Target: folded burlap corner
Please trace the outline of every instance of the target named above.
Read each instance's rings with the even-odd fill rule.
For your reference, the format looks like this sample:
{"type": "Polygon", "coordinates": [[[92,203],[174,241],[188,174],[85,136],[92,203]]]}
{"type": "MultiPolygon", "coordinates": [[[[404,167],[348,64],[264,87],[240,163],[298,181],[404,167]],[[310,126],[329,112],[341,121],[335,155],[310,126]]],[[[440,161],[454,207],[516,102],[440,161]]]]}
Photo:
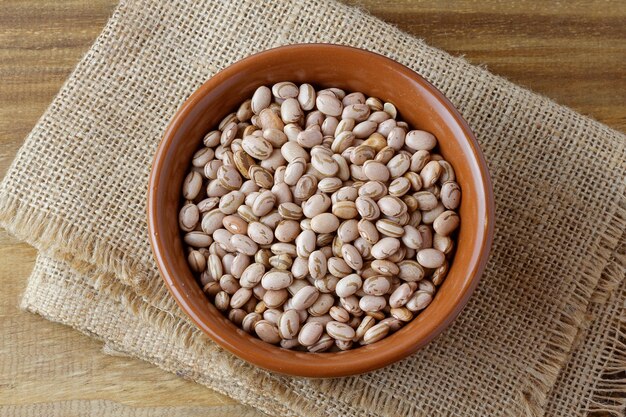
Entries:
{"type": "Polygon", "coordinates": [[[605,409],[618,414],[625,408],[625,382],[612,374],[626,366],[624,343],[624,255],[620,248],[626,223],[625,182],[626,139],[623,135],[437,49],[355,9],[326,0],[307,2],[287,1],[177,2],[163,1],[123,1],[104,30],[27,139],[0,187],[0,221],[9,231],[43,251],[23,299],[23,307],[107,341],[113,349],[139,357],[214,388],[245,403],[278,415],[558,415],[605,409]],[[165,126],[185,98],[216,71],[256,51],[296,42],[332,42],[362,47],[388,56],[418,71],[450,98],[472,127],[485,153],[493,177],[498,219],[492,256],[481,284],[462,315],[448,331],[416,355],[382,370],[356,377],[322,381],[285,377],[259,370],[222,351],[188,323],[164,288],[151,257],[144,214],[150,162],[165,126]]]}

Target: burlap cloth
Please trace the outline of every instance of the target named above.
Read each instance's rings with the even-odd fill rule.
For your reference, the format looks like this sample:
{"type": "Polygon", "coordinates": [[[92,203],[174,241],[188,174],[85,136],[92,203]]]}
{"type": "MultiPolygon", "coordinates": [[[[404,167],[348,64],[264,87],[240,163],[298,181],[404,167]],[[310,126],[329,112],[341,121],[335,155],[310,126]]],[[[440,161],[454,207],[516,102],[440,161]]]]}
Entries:
{"type": "Polygon", "coordinates": [[[184,377],[197,381],[274,415],[575,415],[598,409],[622,414],[626,403],[625,286],[624,232],[626,224],[626,136],[428,45],[356,9],[325,0],[309,2],[203,1],[152,1],[123,1],[90,51],[85,56],[25,142],[0,187],[0,222],[7,230],[42,250],[22,303],[24,308],[104,340],[108,351],[137,356],[184,377]],[[224,352],[197,331],[176,307],[159,278],[148,243],[145,216],[147,179],[153,154],[167,122],[189,94],[220,69],[252,53],[283,44],[314,41],[349,44],[381,53],[416,70],[449,96],[474,130],[486,155],[494,181],[497,210],[496,233],[492,255],[482,282],[461,316],[441,337],[413,356],[395,365],[358,377],[329,380],[309,380],[279,376],[257,369],[224,352]]]}

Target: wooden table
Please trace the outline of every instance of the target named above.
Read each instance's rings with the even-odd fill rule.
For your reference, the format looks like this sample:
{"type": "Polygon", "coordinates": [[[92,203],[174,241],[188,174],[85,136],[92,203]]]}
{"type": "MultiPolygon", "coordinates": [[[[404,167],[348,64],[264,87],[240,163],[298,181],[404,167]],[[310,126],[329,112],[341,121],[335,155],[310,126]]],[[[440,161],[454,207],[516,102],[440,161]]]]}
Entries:
{"type": "MultiPolygon", "coordinates": [[[[622,131],[626,131],[626,86],[624,68],[626,61],[626,3],[583,0],[556,3],[543,0],[515,2],[453,0],[449,1],[362,0],[349,2],[363,7],[375,15],[454,54],[462,54],[473,63],[485,65],[491,70],[622,131]]],[[[203,387],[163,372],[141,361],[104,355],[99,343],[63,326],[52,323],[18,309],[19,299],[37,253],[31,247],[12,238],[2,231],[0,237],[0,415],[56,416],[91,415],[147,416],[194,415],[241,415],[246,408],[225,397],[203,387]]],[[[115,0],[2,0],[0,16],[0,177],[4,174],[26,135],[42,113],[74,66],[100,32],[115,4],[115,0]]]]}

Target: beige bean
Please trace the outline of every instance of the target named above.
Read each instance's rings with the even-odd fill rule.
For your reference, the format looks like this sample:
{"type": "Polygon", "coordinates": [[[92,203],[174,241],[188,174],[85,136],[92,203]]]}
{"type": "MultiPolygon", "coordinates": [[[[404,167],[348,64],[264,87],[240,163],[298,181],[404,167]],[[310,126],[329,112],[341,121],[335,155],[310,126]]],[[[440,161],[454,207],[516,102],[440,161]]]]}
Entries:
{"type": "Polygon", "coordinates": [[[275,185],[271,188],[271,192],[275,195],[276,199],[275,205],[279,206],[284,203],[288,203],[293,201],[293,196],[289,187],[286,183],[282,183],[275,185]]]}
{"type": "Polygon", "coordinates": [[[303,346],[311,346],[315,344],[320,338],[324,330],[324,326],[320,323],[316,322],[308,322],[301,328],[298,335],[298,339],[299,343],[303,346]]]}
{"type": "Polygon", "coordinates": [[[298,181],[302,176],[305,172],[307,163],[305,159],[301,157],[295,157],[287,166],[285,172],[285,176],[284,180],[288,185],[292,186],[296,185],[298,181]]]}
{"type": "Polygon", "coordinates": [[[383,259],[387,258],[399,250],[400,246],[400,241],[395,238],[387,237],[380,240],[372,246],[371,252],[372,256],[377,259],[383,259]]]}
{"type": "Polygon", "coordinates": [[[442,252],[446,255],[450,253],[454,247],[454,243],[452,239],[448,236],[444,236],[437,233],[433,237],[433,248],[438,250],[442,252]]]}
{"type": "Polygon", "coordinates": [[[343,108],[341,119],[353,119],[357,122],[362,122],[368,119],[370,115],[370,108],[364,103],[355,103],[347,105],[343,108]]]}
{"type": "Polygon", "coordinates": [[[276,270],[272,270],[265,273],[262,278],[261,283],[264,288],[268,290],[278,290],[283,289],[289,287],[293,281],[293,277],[290,271],[276,270]]]}
{"type": "Polygon", "coordinates": [[[274,236],[273,231],[267,226],[262,223],[256,221],[249,224],[247,229],[247,233],[250,238],[256,243],[262,245],[267,245],[272,243],[274,236]]]}
{"type": "MultiPolygon", "coordinates": [[[[363,290],[365,294],[377,296],[381,296],[385,294],[389,291],[390,287],[390,282],[388,278],[384,276],[373,276],[366,279],[363,283],[363,290]]],[[[361,306],[362,310],[364,308],[361,306]]]]}
{"type": "Polygon", "coordinates": [[[334,214],[330,213],[321,213],[312,218],[311,223],[311,227],[314,232],[319,233],[330,233],[334,232],[338,229],[339,225],[339,219],[334,214]]]}
{"type": "Polygon", "coordinates": [[[416,312],[425,309],[432,301],[432,294],[428,292],[422,291],[416,291],[406,304],[406,308],[412,312],[416,312]]]}
{"type": "Polygon", "coordinates": [[[395,276],[399,274],[399,267],[394,263],[388,260],[373,260],[370,266],[377,274],[388,276],[395,276]]]}
{"type": "Polygon", "coordinates": [[[299,90],[297,86],[291,82],[285,81],[283,82],[279,82],[273,85],[271,89],[272,94],[278,99],[283,99],[294,98],[298,96],[299,90]]]}
{"type": "Polygon", "coordinates": [[[294,241],[300,232],[300,227],[299,222],[292,220],[281,220],[276,227],[274,233],[277,240],[281,242],[290,242],[294,241]]]}
{"type": "Polygon", "coordinates": [[[197,204],[198,209],[201,214],[207,213],[208,212],[213,209],[219,204],[220,200],[220,198],[216,197],[211,197],[204,199],[197,204]]]}
{"type": "Polygon", "coordinates": [[[300,328],[300,324],[298,312],[292,309],[284,312],[280,317],[278,323],[278,327],[280,336],[284,339],[291,339],[297,336],[299,332],[300,328]]]}
{"type": "Polygon", "coordinates": [[[430,226],[422,224],[417,227],[418,231],[422,236],[422,249],[424,248],[428,248],[432,247],[432,241],[433,239],[432,234],[432,230],[430,226]]]}
{"type": "Polygon", "coordinates": [[[404,283],[394,290],[389,299],[389,306],[392,308],[399,308],[403,306],[408,302],[412,295],[413,291],[408,283],[404,283]]]}
{"type": "Polygon", "coordinates": [[[248,223],[243,219],[237,215],[230,215],[223,218],[223,225],[226,230],[233,234],[247,234],[248,223]]]}
{"type": "Polygon", "coordinates": [[[368,181],[359,188],[358,193],[360,197],[369,197],[373,199],[373,200],[377,200],[386,195],[388,191],[386,186],[383,182],[377,181],[368,181]]]}
{"type": "Polygon", "coordinates": [[[263,319],[258,321],[254,324],[254,330],[258,337],[262,340],[267,343],[273,344],[277,344],[280,342],[281,338],[279,334],[278,329],[275,325],[268,321],[263,319]]]}
{"type": "Polygon", "coordinates": [[[458,208],[461,198],[461,190],[459,186],[456,182],[452,181],[447,181],[441,186],[440,195],[441,201],[444,206],[445,207],[450,210],[454,210],[458,208]]]}
{"type": "Polygon", "coordinates": [[[355,270],[360,270],[363,266],[363,261],[361,256],[358,250],[352,245],[348,244],[343,244],[341,251],[342,255],[345,262],[349,267],[355,270]]]}
{"type": "Polygon", "coordinates": [[[298,133],[297,138],[297,143],[304,148],[313,148],[314,146],[321,145],[323,140],[323,136],[321,131],[316,129],[310,129],[306,128],[308,129],[302,131],[298,133]]]}
{"type": "Polygon", "coordinates": [[[263,319],[266,320],[274,325],[278,326],[278,323],[282,313],[279,309],[273,308],[269,308],[263,312],[263,319]]]}
{"type": "Polygon", "coordinates": [[[292,305],[294,309],[299,310],[304,310],[308,309],[314,305],[320,296],[319,290],[315,286],[308,285],[298,290],[294,295],[292,299],[292,305]]]}
{"type": "Polygon", "coordinates": [[[257,216],[262,216],[270,212],[274,206],[276,199],[275,195],[270,191],[265,191],[260,193],[252,205],[252,212],[257,216]]]}
{"type": "Polygon", "coordinates": [[[419,173],[425,166],[430,160],[430,153],[425,150],[421,150],[416,152],[411,156],[411,160],[410,171],[415,173],[419,173]]]}
{"type": "Polygon", "coordinates": [[[194,204],[185,204],[181,209],[179,213],[179,226],[184,232],[189,232],[195,229],[198,223],[200,214],[198,207],[194,204]]]}
{"type": "Polygon", "coordinates": [[[288,291],[285,289],[281,289],[279,290],[267,290],[263,296],[263,300],[268,308],[277,308],[281,306],[287,299],[289,295],[288,291]]]}
{"type": "Polygon", "coordinates": [[[333,204],[332,209],[332,214],[336,216],[337,218],[342,219],[352,219],[357,216],[358,212],[355,202],[349,201],[341,201],[333,204]]]}
{"type": "Polygon", "coordinates": [[[205,214],[202,219],[201,226],[202,229],[206,234],[211,235],[218,229],[222,227],[222,223],[223,219],[226,215],[218,209],[213,209],[205,214]]]}
{"type": "Polygon", "coordinates": [[[255,324],[262,320],[262,315],[258,313],[254,312],[251,312],[246,315],[243,319],[241,324],[244,331],[251,333],[254,329],[255,324]]]}
{"type": "Polygon", "coordinates": [[[204,147],[195,152],[192,158],[192,165],[195,167],[203,168],[206,164],[214,158],[214,153],[213,149],[204,147]]]}
{"type": "Polygon", "coordinates": [[[327,211],[330,207],[332,202],[330,198],[325,194],[317,194],[312,196],[306,201],[302,204],[303,213],[307,218],[312,218],[327,211]]]}
{"type": "Polygon", "coordinates": [[[398,277],[407,282],[415,282],[419,281],[423,279],[425,274],[424,270],[421,265],[417,262],[413,260],[402,260],[398,265],[400,270],[398,276],[398,277]]]}
{"type": "Polygon", "coordinates": [[[358,229],[360,236],[364,239],[369,243],[373,245],[379,240],[379,233],[377,229],[373,223],[365,219],[361,219],[358,224],[358,229]]]}
{"type": "Polygon", "coordinates": [[[344,277],[339,280],[335,290],[338,297],[344,298],[348,297],[352,295],[361,288],[362,280],[360,276],[356,274],[352,274],[344,277]]]}
{"type": "Polygon", "coordinates": [[[414,196],[418,203],[418,208],[423,211],[428,211],[433,209],[437,207],[438,202],[437,197],[433,194],[427,191],[421,191],[414,194],[414,196]]]}
{"type": "Polygon", "coordinates": [[[182,191],[183,197],[187,200],[193,200],[197,197],[200,192],[202,185],[202,177],[199,172],[191,171],[186,177],[183,183],[182,191]]]}
{"type": "Polygon", "coordinates": [[[436,161],[432,161],[428,162],[420,172],[420,175],[422,179],[423,185],[426,189],[427,188],[432,186],[438,181],[443,169],[440,164],[436,161]]]}
{"type": "Polygon", "coordinates": [[[200,252],[196,250],[192,250],[188,256],[188,263],[191,269],[196,273],[201,272],[206,268],[206,260],[204,256],[200,252]]]}
{"type": "Polygon", "coordinates": [[[350,319],[350,315],[344,308],[336,306],[334,306],[330,309],[329,313],[330,315],[333,319],[334,320],[338,322],[345,323],[349,321],[350,319]]]}
{"type": "Polygon", "coordinates": [[[286,162],[281,153],[279,149],[273,149],[269,157],[261,161],[260,162],[260,166],[270,172],[274,172],[285,164],[286,162]]]}
{"type": "Polygon", "coordinates": [[[375,222],[375,226],[377,230],[385,236],[398,238],[403,236],[404,232],[403,227],[399,224],[392,220],[386,219],[381,219],[375,222]]]}
{"type": "Polygon", "coordinates": [[[350,155],[350,161],[354,164],[359,165],[363,165],[366,161],[374,158],[376,154],[376,150],[373,147],[363,144],[356,147],[352,151],[350,155]]]}
{"type": "Polygon", "coordinates": [[[258,116],[258,122],[263,130],[270,128],[283,129],[285,125],[283,121],[280,116],[280,112],[272,109],[270,104],[270,108],[262,109],[258,116]]]}
{"type": "Polygon", "coordinates": [[[434,220],[433,224],[433,228],[437,234],[444,236],[448,236],[457,229],[460,223],[459,216],[453,211],[449,210],[442,213],[434,220]]]}
{"type": "Polygon", "coordinates": [[[251,256],[255,254],[258,249],[258,245],[251,239],[246,235],[240,234],[236,234],[231,236],[230,242],[234,249],[239,252],[251,256]]]}
{"type": "Polygon", "coordinates": [[[213,242],[212,237],[208,235],[201,231],[192,231],[184,235],[184,242],[189,245],[193,247],[200,248],[205,248],[210,246],[213,242]]]}
{"type": "Polygon", "coordinates": [[[393,216],[395,217],[400,216],[407,212],[407,206],[402,200],[397,197],[391,196],[384,196],[378,200],[378,205],[382,213],[388,216],[393,216]]]}
{"type": "Polygon", "coordinates": [[[423,223],[428,225],[434,223],[434,222],[438,216],[439,217],[445,211],[445,207],[439,202],[436,207],[431,210],[421,212],[422,216],[422,221],[423,223]]]}
{"type": "Polygon", "coordinates": [[[434,135],[428,132],[420,130],[412,130],[407,133],[405,141],[406,146],[415,151],[426,150],[424,151],[429,151],[437,146],[437,140],[434,135]]]}
{"type": "Polygon", "coordinates": [[[206,134],[203,139],[203,144],[207,147],[213,148],[219,145],[220,135],[221,137],[221,132],[217,130],[213,130],[206,134]]]}
{"type": "Polygon", "coordinates": [[[336,161],[332,157],[333,154],[331,150],[320,146],[314,146],[311,151],[311,163],[314,168],[323,175],[331,177],[337,174],[339,167],[336,161]]]}
{"type": "Polygon", "coordinates": [[[262,137],[251,135],[244,138],[242,142],[242,147],[245,152],[255,158],[263,160],[269,157],[273,150],[272,144],[268,141],[262,137]]]}
{"type": "Polygon", "coordinates": [[[381,323],[374,325],[365,332],[362,339],[362,344],[366,345],[374,343],[379,341],[386,337],[390,330],[389,324],[385,323],[381,323]]]}
{"type": "Polygon", "coordinates": [[[385,181],[389,180],[390,172],[388,168],[384,164],[371,160],[367,160],[363,165],[364,172],[368,179],[374,181],[385,181]]]}
{"type": "Polygon", "coordinates": [[[328,334],[333,338],[337,340],[344,341],[352,341],[356,334],[354,329],[347,324],[337,321],[331,321],[326,324],[326,330],[328,334]]]}
{"type": "Polygon", "coordinates": [[[303,110],[308,111],[312,110],[315,106],[316,98],[316,93],[314,87],[309,84],[302,84],[299,88],[299,92],[297,98],[300,105],[303,110]]]}
{"type": "Polygon", "coordinates": [[[323,252],[319,250],[312,252],[308,259],[308,267],[310,275],[315,279],[321,279],[326,275],[327,271],[327,259],[323,252]]]}
{"type": "Polygon", "coordinates": [[[291,162],[297,158],[301,158],[306,161],[310,161],[310,154],[295,141],[289,141],[281,146],[281,153],[287,162],[291,162]]]}
{"type": "Polygon", "coordinates": [[[216,294],[214,301],[215,307],[220,311],[225,311],[228,309],[230,300],[230,295],[223,291],[221,291],[216,294]]]}
{"type": "Polygon", "coordinates": [[[329,258],[327,263],[328,267],[328,271],[333,275],[337,277],[342,278],[348,275],[352,272],[352,268],[348,265],[346,261],[338,257],[329,258]]]}
{"type": "Polygon", "coordinates": [[[268,87],[262,86],[255,91],[252,97],[251,102],[251,109],[254,114],[259,114],[261,111],[269,106],[271,102],[272,96],[271,90],[268,87]]]}
{"type": "Polygon", "coordinates": [[[436,249],[430,248],[425,249],[417,251],[417,262],[422,266],[426,268],[438,268],[444,264],[445,260],[445,255],[440,251],[436,249]]]}
{"type": "Polygon", "coordinates": [[[337,235],[342,242],[347,243],[351,242],[358,238],[359,236],[358,221],[354,219],[349,219],[342,222],[339,227],[337,231],[337,235]]]}
{"type": "Polygon", "coordinates": [[[314,195],[317,189],[317,180],[314,176],[309,174],[304,174],[298,181],[293,190],[293,195],[296,199],[305,200],[314,195]]]}
{"type": "MultiPolygon", "coordinates": [[[[220,138],[220,142],[221,146],[226,147],[230,146],[235,138],[237,134],[238,126],[234,121],[227,124],[223,129],[220,138]]],[[[217,156],[217,151],[215,155],[217,156]]]]}
{"type": "Polygon", "coordinates": [[[338,125],[339,121],[336,117],[326,117],[321,125],[321,131],[324,136],[334,136],[334,133],[338,125]]]}
{"type": "Polygon", "coordinates": [[[248,288],[239,288],[232,296],[230,302],[230,307],[236,309],[241,308],[245,304],[246,304],[252,295],[252,290],[248,288]]]}
{"type": "Polygon", "coordinates": [[[401,197],[405,195],[411,188],[411,182],[405,177],[398,177],[393,180],[390,184],[388,190],[390,195],[397,197],[401,197]]]}
{"type": "Polygon", "coordinates": [[[375,295],[364,295],[359,301],[359,308],[366,312],[376,312],[382,310],[387,304],[387,300],[383,297],[375,295]]]}
{"type": "Polygon", "coordinates": [[[316,98],[316,105],[317,109],[326,115],[329,116],[337,117],[341,116],[343,110],[343,106],[340,100],[338,100],[335,96],[331,95],[323,94],[322,95],[318,94],[316,98]]]}
{"type": "Polygon", "coordinates": [[[376,132],[385,138],[387,138],[389,134],[393,128],[398,126],[396,121],[393,119],[388,119],[378,124],[378,126],[376,132]]]}
{"type": "Polygon", "coordinates": [[[422,236],[415,227],[410,225],[406,225],[403,229],[404,229],[404,234],[402,237],[402,242],[408,247],[412,249],[418,250],[422,248],[424,244],[422,236]]]}
{"type": "Polygon", "coordinates": [[[325,178],[320,180],[318,184],[318,190],[327,193],[332,193],[338,190],[342,187],[343,183],[341,179],[337,178],[325,178]]]}
{"type": "Polygon", "coordinates": [[[312,128],[317,130],[321,132],[321,125],[325,119],[326,116],[319,110],[314,110],[316,111],[309,112],[306,117],[305,122],[305,128],[312,128]]]}
{"type": "Polygon", "coordinates": [[[277,269],[282,270],[288,270],[291,268],[292,264],[293,261],[291,257],[286,254],[282,254],[278,255],[273,255],[275,256],[270,257],[269,262],[271,266],[277,269]]]}
{"type": "Polygon", "coordinates": [[[378,125],[375,121],[366,120],[355,125],[352,131],[356,138],[362,139],[363,138],[367,138],[376,132],[378,125]]]}
{"type": "Polygon", "coordinates": [[[334,297],[330,294],[320,294],[316,301],[307,310],[311,316],[321,316],[327,314],[330,309],[333,305],[335,301],[334,297]]]}
{"type": "Polygon", "coordinates": [[[286,202],[279,205],[278,209],[278,213],[284,218],[282,219],[291,220],[299,220],[303,217],[303,212],[302,208],[298,205],[294,203],[290,202],[286,202]]]}

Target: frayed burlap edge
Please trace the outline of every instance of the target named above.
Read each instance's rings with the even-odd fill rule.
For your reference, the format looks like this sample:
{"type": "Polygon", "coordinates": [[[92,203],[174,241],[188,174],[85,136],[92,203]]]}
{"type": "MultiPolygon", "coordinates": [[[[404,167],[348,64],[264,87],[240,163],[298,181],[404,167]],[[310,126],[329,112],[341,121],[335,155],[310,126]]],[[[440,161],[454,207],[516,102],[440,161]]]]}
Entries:
{"type": "MultiPolygon", "coordinates": [[[[604,371],[595,387],[593,397],[589,405],[589,413],[604,413],[617,417],[626,416],[626,290],[622,290],[620,295],[624,301],[621,307],[620,314],[613,318],[610,328],[610,338],[613,344],[605,346],[600,355],[604,362],[604,371]]],[[[614,252],[611,261],[607,266],[601,279],[602,283],[592,298],[593,303],[606,304],[626,278],[626,231],[623,231],[618,248],[614,252]]],[[[595,319],[602,320],[602,316],[595,319]]]]}
{"type": "Polygon", "coordinates": [[[26,205],[15,196],[8,194],[5,190],[0,190],[0,226],[18,239],[25,241],[39,250],[65,262],[80,271],[86,271],[95,266],[111,272],[125,283],[136,288],[144,288],[151,278],[143,265],[127,253],[118,249],[107,243],[98,239],[94,234],[80,231],[77,227],[68,223],[54,214],[26,205]]]}
{"type": "Polygon", "coordinates": [[[626,302],[622,307],[621,314],[614,318],[614,323],[611,327],[611,336],[612,344],[605,347],[600,356],[604,361],[604,372],[599,378],[597,385],[594,387],[593,396],[589,406],[589,412],[594,413],[605,413],[612,416],[619,417],[626,415],[626,302]]]}

